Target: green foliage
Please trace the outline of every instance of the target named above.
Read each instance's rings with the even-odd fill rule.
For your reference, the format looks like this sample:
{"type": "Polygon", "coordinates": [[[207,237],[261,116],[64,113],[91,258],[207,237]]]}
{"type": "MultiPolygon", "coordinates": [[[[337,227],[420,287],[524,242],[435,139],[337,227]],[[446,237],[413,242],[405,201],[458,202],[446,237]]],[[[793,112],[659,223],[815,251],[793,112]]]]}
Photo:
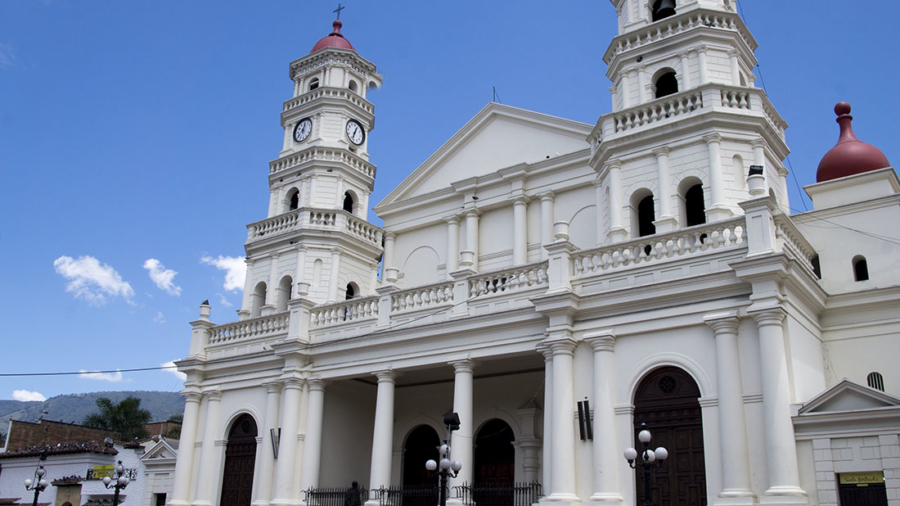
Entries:
{"type": "Polygon", "coordinates": [[[103,429],[118,432],[121,440],[127,441],[147,437],[148,433],[143,426],[151,420],[151,413],[147,410],[140,408],[141,400],[135,397],[130,396],[115,405],[110,399],[103,397],[96,400],[96,404],[100,411],[89,415],[83,419],[82,425],[89,427],[103,429]]]}
{"type": "Polygon", "coordinates": [[[177,424],[179,425],[174,425],[170,427],[165,436],[170,439],[180,439],[182,424],[177,424]]]}

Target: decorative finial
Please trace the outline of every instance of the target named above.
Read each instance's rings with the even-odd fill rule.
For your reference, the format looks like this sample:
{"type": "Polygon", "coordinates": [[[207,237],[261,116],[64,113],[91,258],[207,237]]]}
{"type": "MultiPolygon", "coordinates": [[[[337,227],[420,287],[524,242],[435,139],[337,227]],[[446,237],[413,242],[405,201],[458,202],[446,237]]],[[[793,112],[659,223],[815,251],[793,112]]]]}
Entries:
{"type": "Polygon", "coordinates": [[[850,141],[858,141],[858,139],[853,131],[851,123],[853,118],[850,114],[851,110],[851,105],[845,101],[841,101],[834,106],[834,111],[837,116],[836,122],[840,125],[840,135],[838,144],[850,141]]]}
{"type": "Polygon", "coordinates": [[[346,8],[339,3],[337,9],[336,9],[332,12],[335,12],[337,15],[337,20],[341,19],[340,18],[340,12],[344,9],[346,8]]]}

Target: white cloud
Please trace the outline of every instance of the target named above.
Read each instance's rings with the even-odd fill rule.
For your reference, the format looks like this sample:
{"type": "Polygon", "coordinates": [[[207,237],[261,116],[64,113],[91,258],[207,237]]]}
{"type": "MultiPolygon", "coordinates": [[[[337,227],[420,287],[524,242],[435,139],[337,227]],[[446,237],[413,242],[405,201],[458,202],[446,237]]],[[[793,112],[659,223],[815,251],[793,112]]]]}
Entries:
{"type": "Polygon", "coordinates": [[[157,312],[153,319],[153,322],[160,324],[162,324],[166,323],[166,319],[163,313],[158,311],[157,312]]]}
{"type": "Polygon", "coordinates": [[[143,268],[147,270],[150,278],[156,285],[160,289],[173,296],[180,296],[182,288],[173,283],[173,279],[178,273],[171,269],[166,269],[164,265],[158,260],[154,258],[150,258],[143,263],[143,268]]]}
{"type": "Polygon", "coordinates": [[[226,271],[225,280],[223,287],[228,291],[233,291],[242,290],[246,274],[246,264],[243,257],[228,257],[220,255],[218,257],[204,256],[201,259],[201,263],[214,266],[218,269],[226,271]]]}
{"type": "Polygon", "coordinates": [[[161,367],[168,368],[164,370],[174,375],[182,381],[186,381],[187,375],[177,370],[175,367],[174,361],[170,361],[162,364],[161,363],[161,367]]]}
{"type": "Polygon", "coordinates": [[[226,297],[222,294],[220,293],[216,293],[218,300],[219,304],[225,307],[233,307],[233,304],[228,301],[226,297]]]}
{"type": "Polygon", "coordinates": [[[11,44],[0,43],[0,69],[8,69],[14,66],[17,59],[15,49],[11,44]]]}
{"type": "Polygon", "coordinates": [[[100,306],[106,303],[106,296],[122,296],[130,305],[134,292],[129,283],[123,280],[117,271],[107,264],[102,264],[95,258],[91,256],[82,256],[77,259],[67,256],[61,256],[54,261],[54,267],[57,273],[69,280],[65,291],[73,293],[76,298],[81,297],[92,304],[100,306]]]}
{"type": "Polygon", "coordinates": [[[106,381],[114,383],[123,381],[123,377],[121,372],[117,370],[115,373],[104,373],[97,371],[90,372],[81,369],[79,377],[83,379],[89,379],[101,381],[106,381]]]}
{"type": "Polygon", "coordinates": [[[25,402],[32,401],[37,401],[42,402],[46,400],[46,397],[40,393],[36,391],[20,390],[15,390],[12,395],[13,399],[17,401],[21,401],[25,402]]]}

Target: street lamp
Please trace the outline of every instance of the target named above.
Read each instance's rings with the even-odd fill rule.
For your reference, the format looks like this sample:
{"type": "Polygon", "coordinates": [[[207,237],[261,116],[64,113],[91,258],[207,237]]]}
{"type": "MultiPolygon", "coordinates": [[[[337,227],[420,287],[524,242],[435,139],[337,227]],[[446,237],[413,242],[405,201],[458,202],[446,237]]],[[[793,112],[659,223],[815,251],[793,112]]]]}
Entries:
{"type": "Polygon", "coordinates": [[[35,471],[33,479],[28,479],[24,480],[24,484],[26,491],[34,491],[33,506],[37,506],[39,494],[46,489],[49,484],[47,480],[44,478],[46,471],[42,463],[47,459],[47,451],[41,451],[39,459],[39,464],[35,471]]]}
{"type": "Polygon", "coordinates": [[[644,506],[652,506],[651,489],[651,481],[652,469],[661,467],[668,456],[668,451],[663,447],[659,447],[654,450],[650,449],[650,442],[652,438],[650,431],[646,429],[646,424],[642,422],[638,438],[643,447],[641,458],[643,462],[636,462],[638,454],[636,449],[630,447],[625,450],[624,455],[629,464],[632,469],[639,467],[643,469],[644,473],[645,497],[644,506]]]}
{"type": "Polygon", "coordinates": [[[120,459],[115,467],[115,474],[113,477],[107,476],[103,478],[103,484],[108,489],[112,487],[115,491],[112,506],[118,506],[119,502],[118,502],[120,491],[126,488],[130,481],[130,480],[125,474],[125,469],[120,459]]]}
{"type": "Polygon", "coordinates": [[[446,501],[447,481],[449,477],[456,478],[462,467],[461,462],[454,460],[450,461],[450,453],[451,449],[449,444],[452,431],[459,429],[460,420],[457,413],[444,414],[443,420],[447,427],[447,436],[443,444],[440,448],[440,462],[430,459],[426,462],[425,466],[428,471],[436,472],[440,479],[439,506],[446,506],[446,501]]]}

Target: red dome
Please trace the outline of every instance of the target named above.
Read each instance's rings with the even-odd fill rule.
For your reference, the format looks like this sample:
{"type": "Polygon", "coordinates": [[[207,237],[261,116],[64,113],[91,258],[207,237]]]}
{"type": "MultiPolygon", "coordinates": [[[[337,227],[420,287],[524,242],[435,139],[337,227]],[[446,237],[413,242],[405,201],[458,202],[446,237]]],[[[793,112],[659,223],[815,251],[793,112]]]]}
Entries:
{"type": "Polygon", "coordinates": [[[890,167],[890,163],[884,154],[876,147],[858,140],[851,127],[852,116],[850,115],[851,107],[848,102],[840,102],[835,107],[835,112],[838,116],[837,121],[840,126],[840,136],[837,144],[822,158],[817,171],[817,182],[822,182],[884,168],[890,167]]]}
{"type": "Polygon", "coordinates": [[[344,38],[340,31],[342,24],[338,19],[333,22],[333,31],[328,36],[324,37],[317,42],[310,52],[314,52],[324,48],[329,47],[353,50],[355,50],[348,40],[344,38]]]}

